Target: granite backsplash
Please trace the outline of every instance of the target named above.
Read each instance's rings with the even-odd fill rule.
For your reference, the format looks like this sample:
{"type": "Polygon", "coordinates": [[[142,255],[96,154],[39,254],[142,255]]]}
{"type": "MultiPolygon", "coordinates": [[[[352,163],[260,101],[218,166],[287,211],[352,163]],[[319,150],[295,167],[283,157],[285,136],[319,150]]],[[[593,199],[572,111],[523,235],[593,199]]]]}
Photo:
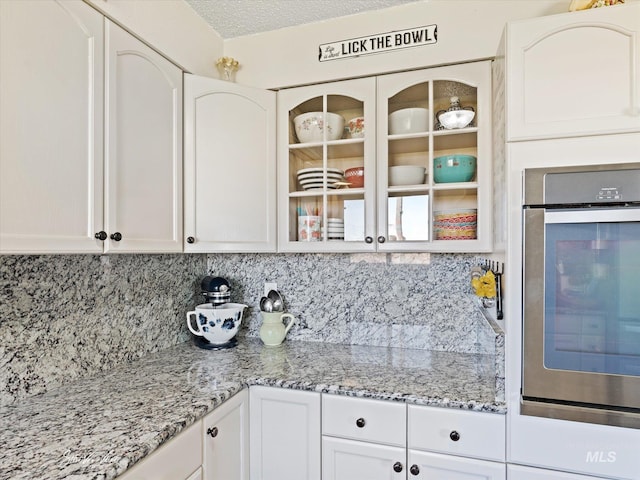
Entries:
{"type": "Polygon", "coordinates": [[[469,271],[477,258],[471,254],[237,254],[177,255],[78,255],[0,256],[0,405],[8,405],[20,398],[44,392],[50,387],[130,361],[188,340],[190,336],[185,323],[185,312],[201,302],[199,281],[206,273],[226,277],[232,286],[231,300],[249,305],[239,336],[258,337],[261,321],[258,305],[266,281],[276,282],[285,299],[286,309],[297,317],[298,324],[287,334],[290,340],[401,347],[495,355],[501,341],[479,310],[469,285],[469,271]]]}

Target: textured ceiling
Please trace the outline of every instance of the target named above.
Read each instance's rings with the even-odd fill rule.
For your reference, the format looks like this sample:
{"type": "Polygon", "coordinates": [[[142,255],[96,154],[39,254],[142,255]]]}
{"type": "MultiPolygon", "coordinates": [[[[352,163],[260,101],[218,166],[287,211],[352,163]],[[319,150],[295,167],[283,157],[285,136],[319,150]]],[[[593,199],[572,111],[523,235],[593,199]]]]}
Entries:
{"type": "Polygon", "coordinates": [[[225,39],[269,31],[291,26],[304,24],[408,3],[412,3],[417,0],[185,0],[213,29],[225,39]]]}

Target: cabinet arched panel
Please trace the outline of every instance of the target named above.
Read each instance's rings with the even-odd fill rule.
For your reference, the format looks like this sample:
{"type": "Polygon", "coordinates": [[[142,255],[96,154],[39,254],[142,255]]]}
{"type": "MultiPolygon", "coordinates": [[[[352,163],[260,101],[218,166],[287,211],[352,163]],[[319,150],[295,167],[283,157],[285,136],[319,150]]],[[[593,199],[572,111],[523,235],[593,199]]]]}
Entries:
{"type": "Polygon", "coordinates": [[[217,251],[236,252],[276,251],[275,227],[275,96],[273,92],[251,88],[217,80],[189,75],[185,79],[185,184],[185,234],[194,237],[194,242],[184,246],[186,251],[213,252],[217,251]]]}
{"type": "Polygon", "coordinates": [[[182,182],[181,169],[182,71],[125,31],[107,22],[107,39],[109,54],[107,66],[108,82],[107,94],[108,142],[106,152],[106,219],[105,230],[110,233],[117,231],[122,233],[122,241],[108,243],[108,251],[140,251],[159,252],[182,251],[182,182]]]}
{"type": "Polygon", "coordinates": [[[0,251],[11,253],[101,252],[103,244],[93,237],[102,228],[103,72],[103,32],[102,15],[82,3],[2,1],[0,7],[0,151],[0,251]]]}
{"type": "Polygon", "coordinates": [[[623,8],[614,7],[540,18],[508,25],[507,50],[509,124],[508,131],[509,141],[532,138],[572,136],[640,130],[639,77],[640,42],[639,5],[628,5],[623,8]]]}

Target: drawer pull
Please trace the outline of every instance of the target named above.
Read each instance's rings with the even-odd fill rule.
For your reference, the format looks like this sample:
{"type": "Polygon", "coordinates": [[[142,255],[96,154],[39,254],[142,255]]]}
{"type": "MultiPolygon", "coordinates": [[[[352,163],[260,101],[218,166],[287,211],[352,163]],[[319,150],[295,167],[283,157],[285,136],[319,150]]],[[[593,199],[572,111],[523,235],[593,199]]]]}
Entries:
{"type": "Polygon", "coordinates": [[[112,234],[111,233],[110,238],[113,240],[117,242],[121,241],[122,239],[123,238],[121,233],[120,232],[116,232],[112,234]]]}
{"type": "Polygon", "coordinates": [[[417,476],[420,472],[419,466],[415,464],[410,467],[410,472],[412,475],[417,476]]]}
{"type": "Polygon", "coordinates": [[[218,435],[218,428],[216,427],[211,427],[207,429],[207,434],[214,438],[218,435]]]}
{"type": "Polygon", "coordinates": [[[459,433],[460,432],[454,431],[451,432],[449,436],[451,440],[455,442],[459,441],[461,437],[459,433]]]}
{"type": "Polygon", "coordinates": [[[364,418],[358,418],[356,421],[356,425],[358,428],[362,428],[364,427],[366,423],[364,418]]]}
{"type": "Polygon", "coordinates": [[[96,239],[103,241],[107,239],[107,233],[103,231],[102,231],[95,233],[95,235],[94,235],[96,239]]]}
{"type": "Polygon", "coordinates": [[[393,470],[398,473],[403,471],[403,466],[401,462],[396,462],[393,466],[393,470]]]}

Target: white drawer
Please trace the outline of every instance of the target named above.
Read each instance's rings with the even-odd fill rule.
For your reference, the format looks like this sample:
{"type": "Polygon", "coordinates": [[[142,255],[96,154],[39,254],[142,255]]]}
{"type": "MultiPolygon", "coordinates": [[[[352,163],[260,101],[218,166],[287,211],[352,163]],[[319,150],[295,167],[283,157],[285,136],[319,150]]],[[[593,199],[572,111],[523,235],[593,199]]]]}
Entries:
{"type": "Polygon", "coordinates": [[[506,439],[506,420],[504,415],[460,410],[454,409],[408,405],[408,438],[409,448],[501,461],[505,461],[506,439]]]}
{"type": "Polygon", "coordinates": [[[404,447],[406,443],[406,405],[402,403],[340,396],[327,394],[322,395],[322,435],[327,435],[404,447]]]}

